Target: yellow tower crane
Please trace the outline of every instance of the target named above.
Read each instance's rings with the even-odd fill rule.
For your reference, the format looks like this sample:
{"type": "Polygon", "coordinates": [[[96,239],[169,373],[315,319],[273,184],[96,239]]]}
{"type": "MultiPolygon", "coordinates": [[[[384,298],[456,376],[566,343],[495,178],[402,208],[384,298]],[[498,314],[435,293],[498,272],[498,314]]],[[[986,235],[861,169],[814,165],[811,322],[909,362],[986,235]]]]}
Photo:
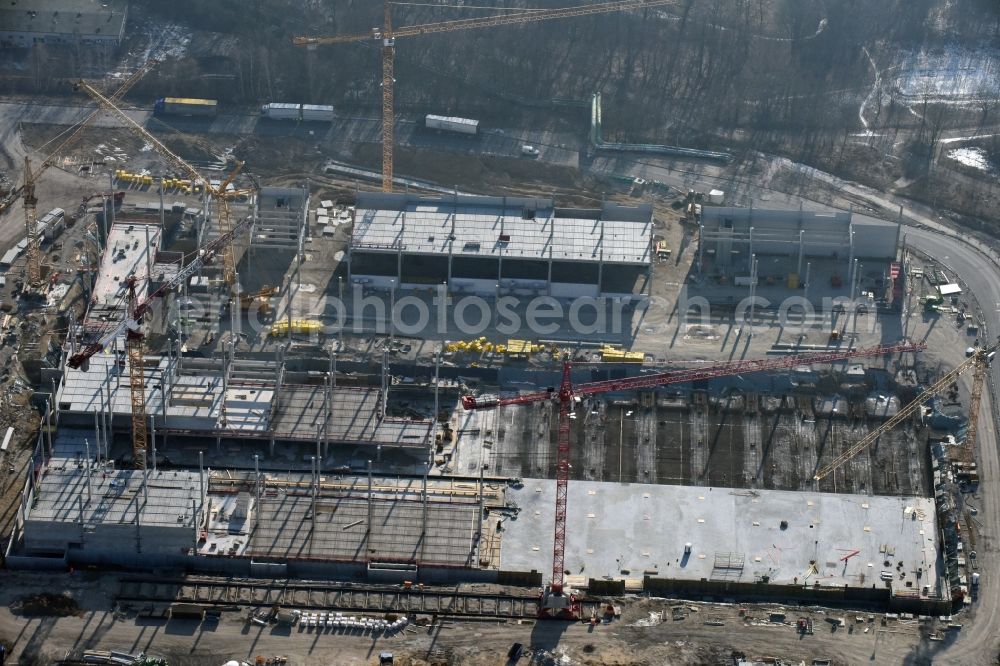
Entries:
{"type": "MultiPolygon", "coordinates": [[[[103,95],[85,81],[81,81],[76,85],[95,100],[101,107],[113,113],[133,131],[151,144],[157,152],[175,167],[186,173],[194,181],[202,181],[206,192],[218,202],[218,231],[220,236],[230,236],[233,226],[229,202],[234,199],[247,196],[251,191],[229,188],[244,164],[238,161],[236,167],[220,185],[212,187],[210,180],[204,177],[190,164],[171,150],[103,95]]],[[[225,283],[234,291],[238,288],[236,284],[236,263],[233,243],[231,240],[222,250],[225,283]]]]}
{"type": "MultiPolygon", "coordinates": [[[[33,171],[29,157],[25,156],[24,183],[0,204],[0,213],[16,201],[18,197],[22,198],[27,245],[25,249],[26,259],[26,287],[36,289],[42,285],[40,246],[40,238],[37,226],[37,198],[35,194],[35,183],[42,174],[63,151],[78,140],[84,129],[102,112],[99,107],[83,121],[46,157],[42,161],[37,171],[33,171]]],[[[138,69],[115,91],[109,99],[118,100],[126,94],[157,62],[152,59],[138,69]]]]}
{"type": "Polygon", "coordinates": [[[383,28],[375,28],[368,34],[319,37],[298,36],[292,40],[295,45],[313,48],[319,45],[361,42],[375,39],[382,44],[382,191],[391,192],[393,187],[394,71],[395,40],[398,38],[497,26],[525,24],[541,21],[654,7],[675,4],[676,0],[616,0],[607,2],[548,10],[528,10],[497,16],[463,19],[396,28],[392,27],[390,7],[392,3],[384,2],[383,28]]]}
{"type": "Polygon", "coordinates": [[[876,442],[884,434],[900,423],[914,415],[928,400],[951,385],[958,377],[971,368],[974,368],[973,383],[970,396],[969,419],[962,454],[967,462],[973,458],[978,428],[979,410],[986,372],[1000,344],[994,344],[983,348],[975,349],[968,359],[943,376],[897,413],[815,473],[814,480],[818,482],[876,442]]]}
{"type": "MultiPolygon", "coordinates": [[[[252,193],[244,190],[228,190],[244,164],[238,161],[236,167],[219,186],[213,187],[209,179],[205,178],[191,165],[172,151],[102,94],[85,81],[80,81],[77,86],[93,98],[101,108],[110,111],[135,132],[154,147],[158,153],[175,167],[186,173],[194,181],[202,181],[206,192],[218,201],[218,225],[219,237],[206,246],[213,255],[216,249],[221,250],[226,284],[235,292],[237,287],[234,242],[235,237],[250,226],[246,220],[235,226],[232,223],[229,201],[252,193]]],[[[146,304],[136,305],[135,282],[133,277],[129,284],[128,314],[126,319],[130,324],[124,332],[129,369],[134,462],[137,467],[144,467],[148,436],[145,406],[143,340],[138,321],[146,304]]],[[[81,357],[80,364],[86,359],[81,357]]]]}

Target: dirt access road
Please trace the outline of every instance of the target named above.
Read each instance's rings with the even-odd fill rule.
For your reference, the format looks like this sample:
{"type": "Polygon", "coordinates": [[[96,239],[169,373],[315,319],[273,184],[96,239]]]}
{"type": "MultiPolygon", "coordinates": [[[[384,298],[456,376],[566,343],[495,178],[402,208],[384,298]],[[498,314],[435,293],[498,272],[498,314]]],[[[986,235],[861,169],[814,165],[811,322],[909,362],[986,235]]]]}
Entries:
{"type": "Polygon", "coordinates": [[[735,605],[683,603],[684,619],[672,620],[671,607],[682,602],[654,599],[627,601],[621,620],[595,627],[555,622],[512,624],[493,622],[450,622],[430,628],[410,627],[402,635],[377,638],[306,629],[247,625],[241,612],[225,613],[218,623],[183,620],[155,620],[111,613],[117,581],[113,576],[94,577],[84,574],[39,575],[4,572],[0,577],[0,638],[14,643],[13,659],[37,657],[37,663],[48,663],[84,649],[113,649],[133,652],[144,651],[169,658],[171,663],[217,665],[233,658],[252,661],[258,655],[287,655],[292,665],[372,664],[380,650],[392,650],[402,664],[457,664],[474,666],[506,663],[506,651],[515,640],[533,649],[535,662],[588,665],[677,664],[727,663],[733,650],[757,657],[775,656],[796,661],[827,658],[838,664],[897,664],[910,662],[920,651],[922,629],[916,621],[854,624],[834,631],[825,613],[816,609],[800,612],[789,610],[785,623],[767,623],[770,607],[747,606],[743,616],[735,605]],[[83,609],[77,616],[29,618],[12,613],[8,605],[26,592],[41,590],[69,592],[83,609]],[[793,625],[799,615],[812,616],[816,634],[800,637],[793,625]],[[661,623],[643,627],[651,612],[661,613],[661,623]]]}

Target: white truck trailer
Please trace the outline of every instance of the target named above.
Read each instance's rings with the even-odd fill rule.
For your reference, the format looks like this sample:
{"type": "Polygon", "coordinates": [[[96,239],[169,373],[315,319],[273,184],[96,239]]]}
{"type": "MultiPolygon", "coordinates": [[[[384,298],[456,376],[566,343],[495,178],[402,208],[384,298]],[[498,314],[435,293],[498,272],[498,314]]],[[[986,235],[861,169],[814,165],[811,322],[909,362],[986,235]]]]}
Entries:
{"type": "Polygon", "coordinates": [[[311,121],[330,122],[334,121],[334,110],[333,106],[325,105],[319,105],[303,104],[301,107],[301,120],[307,122],[311,121]]]}
{"type": "Polygon", "coordinates": [[[476,135],[478,131],[479,120],[456,117],[448,117],[430,114],[425,117],[425,126],[430,129],[453,132],[468,135],[476,135]]]}
{"type": "Polygon", "coordinates": [[[301,105],[293,103],[269,103],[261,106],[261,115],[269,119],[276,120],[300,120],[300,111],[301,105]]]}
{"type": "Polygon", "coordinates": [[[274,120],[311,121],[333,122],[334,118],[334,111],[333,106],[290,103],[269,103],[262,106],[260,112],[263,117],[274,120]]]}

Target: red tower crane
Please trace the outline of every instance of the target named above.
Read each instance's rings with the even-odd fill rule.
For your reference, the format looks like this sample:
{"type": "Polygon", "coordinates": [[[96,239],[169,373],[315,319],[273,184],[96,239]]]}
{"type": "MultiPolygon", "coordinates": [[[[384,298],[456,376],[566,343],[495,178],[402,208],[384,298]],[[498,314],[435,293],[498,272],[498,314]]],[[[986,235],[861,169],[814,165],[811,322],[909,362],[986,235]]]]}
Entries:
{"type": "Polygon", "coordinates": [[[921,343],[901,343],[893,345],[881,345],[851,350],[812,353],[764,359],[724,362],[697,368],[669,371],[628,378],[586,383],[573,386],[571,379],[571,363],[567,361],[563,364],[562,380],[558,391],[549,390],[513,396],[488,395],[479,397],[468,395],[462,398],[463,407],[468,410],[493,408],[508,405],[521,405],[547,401],[559,402],[559,421],[557,441],[556,496],[552,578],[549,586],[543,593],[539,609],[540,618],[579,620],[581,606],[577,599],[564,589],[566,523],[570,469],[570,414],[573,401],[576,397],[616,391],[629,391],[712,378],[791,368],[802,365],[823,364],[854,358],[859,358],[922,350],[927,346],[921,343]]]}

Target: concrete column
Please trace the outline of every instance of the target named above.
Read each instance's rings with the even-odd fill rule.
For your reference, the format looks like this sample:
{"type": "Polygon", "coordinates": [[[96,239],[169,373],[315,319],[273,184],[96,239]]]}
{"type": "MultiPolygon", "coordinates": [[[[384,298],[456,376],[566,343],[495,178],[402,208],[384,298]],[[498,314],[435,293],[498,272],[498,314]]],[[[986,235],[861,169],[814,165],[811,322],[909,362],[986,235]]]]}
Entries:
{"type": "Polygon", "coordinates": [[[152,466],[154,474],[157,470],[156,453],[156,441],[155,418],[153,414],[149,414],[150,428],[150,441],[152,453],[152,466]]]}
{"type": "Polygon", "coordinates": [[[390,294],[390,307],[388,315],[389,320],[390,348],[391,348],[394,342],[395,336],[395,320],[394,311],[396,291],[398,283],[394,278],[390,282],[391,291],[390,294]]]}
{"type": "Polygon", "coordinates": [[[756,257],[752,255],[751,260],[750,291],[749,333],[749,336],[753,336],[754,332],[753,327],[755,311],[756,282],[757,280],[757,261],[756,257]]]}
{"type": "Polygon", "coordinates": [[[81,545],[84,540],[84,534],[85,536],[84,527],[85,522],[84,515],[84,508],[83,499],[82,495],[78,495],[78,517],[80,528],[79,539],[80,537],[81,545]]]}
{"type": "MultiPolygon", "coordinates": [[[[599,252],[598,275],[597,283],[598,287],[598,296],[600,296],[602,291],[604,256],[604,222],[602,218],[600,222],[601,229],[599,241],[599,252]]],[[[652,260],[647,268],[647,285],[652,278],[652,260]]]]}
{"type": "Polygon", "coordinates": [[[804,230],[799,230],[799,248],[798,257],[797,274],[801,275],[804,252],[804,230]]]}
{"type": "Polygon", "coordinates": [[[345,328],[347,315],[346,305],[344,299],[344,291],[343,278],[338,275],[338,291],[340,303],[344,309],[344,315],[345,321],[342,321],[338,332],[339,347],[340,351],[344,349],[343,336],[343,329],[345,328]]]}
{"type": "Polygon", "coordinates": [[[142,481],[143,503],[144,507],[148,502],[148,477],[149,471],[147,461],[146,450],[143,450],[141,455],[143,459],[142,464],[142,481]]]}
{"type": "Polygon", "coordinates": [[[203,510],[205,501],[205,483],[204,472],[203,451],[198,451],[199,465],[199,506],[200,510],[203,510]]]}
{"type": "Polygon", "coordinates": [[[849,273],[852,269],[854,264],[854,256],[855,252],[854,241],[854,236],[853,223],[849,223],[849,246],[848,269],[849,273]]]}
{"type": "Polygon", "coordinates": [[[380,402],[378,416],[380,420],[385,418],[388,398],[389,384],[388,352],[383,350],[381,373],[380,402]]]}
{"type": "Polygon", "coordinates": [[[422,508],[421,531],[420,541],[421,545],[421,550],[419,559],[422,561],[424,557],[427,528],[428,506],[428,494],[427,490],[428,474],[426,468],[422,478],[422,508]]]}
{"type": "Polygon", "coordinates": [[[484,471],[484,466],[480,462],[479,469],[478,498],[479,507],[476,536],[476,551],[481,554],[483,517],[484,507],[483,481],[484,471]]]}
{"type": "Polygon", "coordinates": [[[102,443],[101,430],[98,413],[95,409],[94,414],[95,442],[97,449],[97,456],[99,461],[106,457],[102,450],[102,443]]]}
{"type": "Polygon", "coordinates": [[[192,498],[191,504],[193,529],[193,548],[195,552],[197,552],[200,535],[199,534],[199,525],[200,523],[196,500],[192,498]]]}
{"type": "Polygon", "coordinates": [[[434,409],[432,422],[431,445],[430,453],[427,466],[429,468],[433,459],[433,449],[435,442],[435,438],[439,428],[439,414],[440,410],[439,393],[440,377],[439,373],[440,369],[441,351],[440,345],[435,355],[434,388],[434,409]]]}
{"type": "Polygon", "coordinates": [[[51,418],[51,411],[52,399],[50,395],[49,399],[46,403],[46,407],[44,419],[45,425],[45,433],[48,451],[48,456],[51,460],[53,456],[52,427],[51,418]]]}
{"type": "Polygon", "coordinates": [[[858,260],[855,258],[853,261],[852,278],[850,286],[850,297],[853,301],[857,296],[858,272],[858,260]]]}
{"type": "Polygon", "coordinates": [[[317,461],[315,456],[310,456],[311,472],[311,493],[312,497],[311,508],[311,528],[310,551],[315,540],[316,530],[317,488],[318,490],[318,475],[316,469],[317,461]]]}
{"type": "Polygon", "coordinates": [[[806,267],[806,271],[805,280],[803,284],[804,294],[804,298],[808,301],[809,294],[810,280],[811,262],[807,262],[806,267]]]}
{"type": "MultiPolygon", "coordinates": [[[[149,239],[149,224],[143,226],[145,237],[145,254],[147,273],[147,289],[151,292],[149,285],[149,281],[151,281],[152,275],[152,250],[149,239]]],[[[161,190],[161,219],[163,214],[162,211],[162,187],[161,190]]]]}
{"type": "Polygon", "coordinates": [[[57,398],[57,388],[55,379],[51,379],[51,389],[52,401],[54,408],[54,423],[56,428],[58,429],[60,420],[60,411],[59,402],[57,398]]]}
{"type": "Polygon", "coordinates": [[[754,260],[753,234],[754,229],[752,226],[749,229],[749,245],[748,254],[750,258],[750,267],[752,272],[752,264],[754,260]]]}
{"type": "Polygon", "coordinates": [[[373,517],[373,489],[372,466],[372,460],[367,460],[367,472],[368,478],[367,497],[368,501],[367,514],[366,549],[368,549],[371,540],[373,517]]]}
{"type": "Polygon", "coordinates": [[[136,552],[137,554],[142,552],[141,547],[141,526],[139,497],[139,493],[136,493],[134,497],[135,511],[134,521],[136,530],[135,538],[136,542],[136,552]]]}
{"type": "Polygon", "coordinates": [[[259,521],[261,494],[261,480],[259,468],[259,455],[254,453],[254,473],[255,501],[254,512],[253,533],[255,533],[259,525],[259,521]]]}
{"type": "MultiPolygon", "coordinates": [[[[90,455],[89,440],[85,438],[85,451],[86,459],[85,470],[86,478],[87,500],[88,507],[92,501],[92,463],[90,455]]],[[[81,500],[82,502],[82,496],[80,496],[81,500]]],[[[81,516],[82,514],[82,508],[81,510],[81,516]]]]}

